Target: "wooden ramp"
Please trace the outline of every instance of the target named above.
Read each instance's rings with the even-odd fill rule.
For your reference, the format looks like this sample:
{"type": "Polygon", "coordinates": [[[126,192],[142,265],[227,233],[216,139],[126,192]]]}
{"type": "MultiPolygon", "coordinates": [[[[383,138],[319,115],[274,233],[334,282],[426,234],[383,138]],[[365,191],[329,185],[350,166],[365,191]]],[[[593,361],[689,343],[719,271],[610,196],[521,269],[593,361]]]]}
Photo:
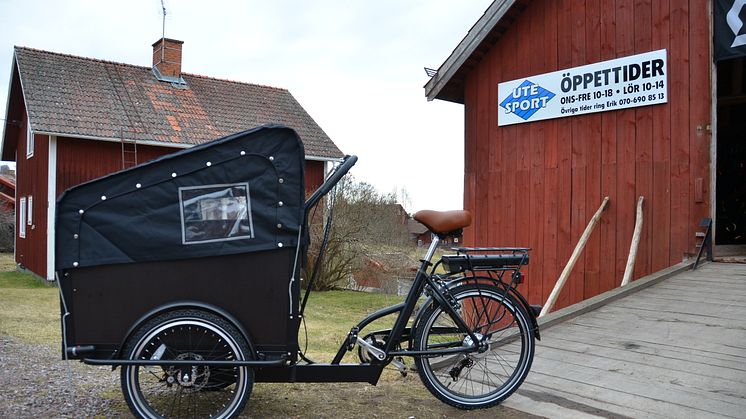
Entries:
{"type": "Polygon", "coordinates": [[[746,264],[708,263],[693,271],[685,271],[652,286],[543,331],[531,372],[522,387],[503,404],[508,407],[541,416],[576,418],[586,417],[681,418],[746,418],[746,264]]]}

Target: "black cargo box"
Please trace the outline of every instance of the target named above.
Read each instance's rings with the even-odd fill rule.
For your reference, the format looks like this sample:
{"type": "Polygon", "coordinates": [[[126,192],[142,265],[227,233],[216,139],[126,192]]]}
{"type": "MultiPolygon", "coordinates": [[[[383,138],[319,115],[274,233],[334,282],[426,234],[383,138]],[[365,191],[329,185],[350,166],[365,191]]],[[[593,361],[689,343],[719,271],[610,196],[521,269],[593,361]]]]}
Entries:
{"type": "Polygon", "coordinates": [[[171,154],[148,163],[103,177],[67,190],[58,201],[56,226],[56,267],[69,315],[63,320],[68,346],[93,345],[96,350],[85,357],[112,358],[127,336],[146,318],[173,307],[193,306],[217,312],[235,322],[258,350],[270,356],[291,353],[294,359],[297,349],[298,276],[307,244],[304,225],[304,153],[301,141],[293,129],[277,126],[264,126],[171,154]]]}

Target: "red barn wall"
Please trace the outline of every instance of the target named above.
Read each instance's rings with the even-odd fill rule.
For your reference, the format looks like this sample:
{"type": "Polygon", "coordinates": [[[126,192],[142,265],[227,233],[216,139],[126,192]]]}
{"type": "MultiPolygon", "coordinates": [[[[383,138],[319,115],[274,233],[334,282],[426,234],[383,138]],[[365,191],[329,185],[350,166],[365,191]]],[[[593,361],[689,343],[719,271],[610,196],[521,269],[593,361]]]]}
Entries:
{"type": "Polygon", "coordinates": [[[324,162],[320,161],[313,161],[307,160],[305,163],[305,190],[307,198],[310,195],[323,184],[325,175],[324,166],[324,162]]]}
{"type": "Polygon", "coordinates": [[[587,224],[605,196],[610,196],[610,203],[574,269],[556,307],[569,305],[620,285],[633,232],[637,196],[644,195],[644,225],[634,273],[635,279],[677,263],[694,252],[699,220],[710,213],[709,168],[710,135],[703,128],[711,123],[709,2],[682,0],[617,0],[613,7],[600,0],[535,0],[528,7],[467,76],[465,86],[465,207],[475,213],[475,224],[465,232],[466,243],[479,245],[528,246],[533,249],[522,291],[534,305],[544,303],[587,224]],[[501,82],[664,48],[667,52],[669,103],[502,127],[497,126],[497,85],[501,82]]]}
{"type": "MultiPolygon", "coordinates": [[[[68,188],[79,184],[117,171],[122,170],[122,145],[118,142],[112,142],[58,137],[57,146],[57,192],[58,196],[68,188]]],[[[137,160],[139,164],[179,150],[171,147],[150,146],[137,144],[137,160]]]]}
{"type": "MultiPolygon", "coordinates": [[[[57,192],[59,196],[65,189],[122,169],[122,151],[120,143],[114,142],[87,140],[59,137],[57,147],[57,192]]],[[[313,193],[324,181],[324,161],[305,161],[305,172],[306,194],[313,193]]],[[[157,146],[137,145],[137,152],[138,163],[143,163],[179,150],[174,148],[157,146]]]]}
{"type": "Polygon", "coordinates": [[[16,262],[33,272],[46,278],[47,234],[47,200],[48,194],[47,185],[49,138],[45,135],[34,135],[34,151],[32,157],[27,158],[26,153],[27,146],[26,129],[27,119],[23,118],[23,127],[18,133],[18,146],[16,160],[17,179],[16,188],[16,241],[15,248],[16,262]],[[26,226],[25,238],[20,238],[18,233],[20,224],[20,199],[31,196],[33,201],[32,210],[32,224],[26,226]]]}

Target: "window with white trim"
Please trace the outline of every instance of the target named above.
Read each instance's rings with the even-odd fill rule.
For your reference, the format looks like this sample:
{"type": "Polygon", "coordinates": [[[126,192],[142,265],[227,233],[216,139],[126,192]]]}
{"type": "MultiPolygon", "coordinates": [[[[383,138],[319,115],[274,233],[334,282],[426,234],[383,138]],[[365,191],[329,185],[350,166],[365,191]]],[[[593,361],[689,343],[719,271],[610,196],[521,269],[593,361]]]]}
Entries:
{"type": "Polygon", "coordinates": [[[34,152],[34,135],[29,121],[27,125],[27,131],[26,152],[27,158],[29,158],[33,156],[34,152]]]}
{"type": "Polygon", "coordinates": [[[33,223],[33,215],[32,217],[33,211],[33,196],[28,196],[27,205],[27,225],[31,226],[33,223]]]}
{"type": "Polygon", "coordinates": [[[19,216],[18,225],[18,236],[21,238],[25,238],[26,234],[26,220],[27,212],[26,197],[20,199],[18,212],[19,216]]]}

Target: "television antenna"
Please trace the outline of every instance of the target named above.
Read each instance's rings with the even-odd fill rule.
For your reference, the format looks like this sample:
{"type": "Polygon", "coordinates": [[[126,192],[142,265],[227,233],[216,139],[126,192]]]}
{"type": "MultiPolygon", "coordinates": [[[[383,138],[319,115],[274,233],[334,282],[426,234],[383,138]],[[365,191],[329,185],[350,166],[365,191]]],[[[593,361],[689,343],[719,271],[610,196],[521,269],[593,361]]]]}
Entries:
{"type": "MultiPolygon", "coordinates": [[[[162,42],[164,42],[165,38],[165,24],[167,12],[165,7],[164,0],[161,0],[162,16],[162,42]]],[[[165,45],[161,44],[161,62],[165,61],[165,45]]]]}
{"type": "Polygon", "coordinates": [[[167,12],[164,2],[164,0],[161,0],[162,16],[162,37],[165,38],[165,23],[167,12]]]}

